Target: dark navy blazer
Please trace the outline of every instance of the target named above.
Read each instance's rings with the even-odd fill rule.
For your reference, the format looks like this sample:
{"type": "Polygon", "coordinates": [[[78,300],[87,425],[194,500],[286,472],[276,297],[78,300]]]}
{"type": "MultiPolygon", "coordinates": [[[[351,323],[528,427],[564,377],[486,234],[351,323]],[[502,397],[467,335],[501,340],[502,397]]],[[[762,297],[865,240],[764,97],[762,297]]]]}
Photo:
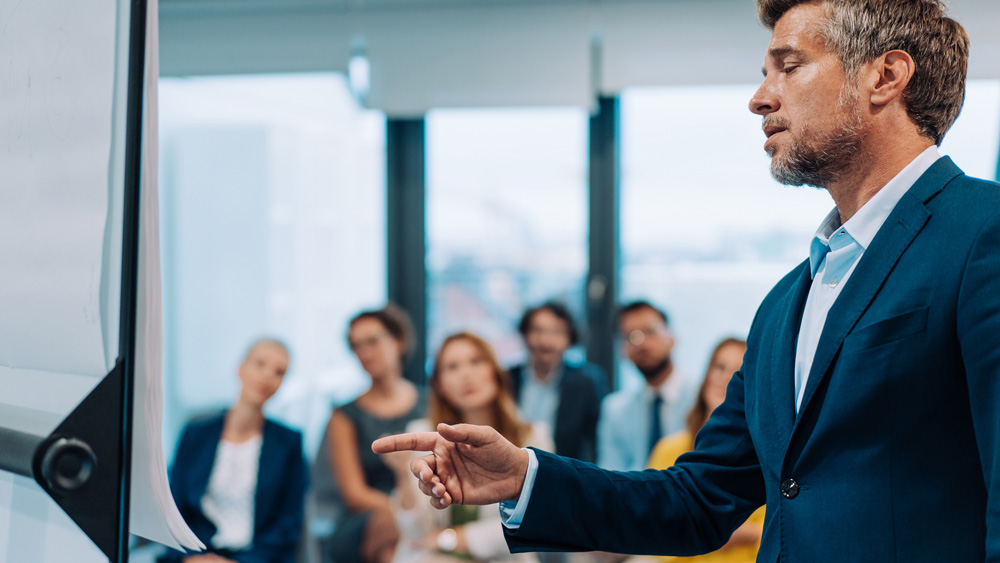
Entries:
{"type": "MultiPolygon", "coordinates": [[[[268,419],[264,424],[255,504],[254,529],[251,545],[242,551],[225,553],[226,556],[240,563],[287,563],[294,561],[295,550],[301,531],[307,480],[301,433],[268,419]]],[[[211,540],[217,528],[202,512],[201,501],[206,491],[223,429],[223,415],[188,424],[182,435],[170,474],[170,485],[173,496],[182,516],[201,541],[212,551],[211,540]]],[[[181,553],[171,550],[160,562],[182,561],[181,553]]]]}
{"type": "Polygon", "coordinates": [[[1000,185],[967,177],[946,157],[936,162],[900,200],[862,257],[826,320],[798,414],[793,406],[794,362],[798,331],[810,282],[808,262],[802,264],[780,281],[762,303],[751,329],[743,366],[730,382],[725,400],[698,435],[694,449],[669,470],[620,473],[538,452],[539,467],[530,502],[520,529],[507,537],[512,549],[597,549],[622,552],[688,555],[710,551],[722,545],[753,510],[765,503],[768,509],[758,562],[883,562],[1000,561],[1000,229],[1000,185]]]}
{"type": "MultiPolygon", "coordinates": [[[[589,364],[579,366],[563,364],[563,371],[559,384],[559,403],[557,407],[555,427],[552,431],[556,452],[562,455],[585,461],[592,462],[596,460],[596,435],[598,419],[600,414],[600,402],[606,385],[600,388],[598,383],[605,373],[597,365],[589,364]]],[[[512,394],[519,405],[524,375],[524,366],[514,366],[509,371],[512,388],[512,394]]]]}

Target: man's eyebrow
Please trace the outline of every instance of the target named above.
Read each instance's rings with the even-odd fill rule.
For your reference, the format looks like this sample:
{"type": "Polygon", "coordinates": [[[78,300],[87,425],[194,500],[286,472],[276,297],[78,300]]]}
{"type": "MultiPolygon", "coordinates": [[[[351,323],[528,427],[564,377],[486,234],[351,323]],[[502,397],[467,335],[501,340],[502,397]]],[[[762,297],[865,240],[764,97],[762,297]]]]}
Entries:
{"type": "MultiPolygon", "coordinates": [[[[802,50],[789,45],[769,49],[767,54],[769,58],[780,60],[792,55],[801,55],[805,53],[802,50]]],[[[761,70],[762,74],[766,79],[767,73],[766,67],[762,67],[761,70]]]]}
{"type": "Polygon", "coordinates": [[[769,56],[776,59],[780,59],[788,56],[794,54],[801,54],[804,52],[802,50],[791,46],[785,45],[787,46],[776,47],[769,50],[768,53],[769,56]]]}

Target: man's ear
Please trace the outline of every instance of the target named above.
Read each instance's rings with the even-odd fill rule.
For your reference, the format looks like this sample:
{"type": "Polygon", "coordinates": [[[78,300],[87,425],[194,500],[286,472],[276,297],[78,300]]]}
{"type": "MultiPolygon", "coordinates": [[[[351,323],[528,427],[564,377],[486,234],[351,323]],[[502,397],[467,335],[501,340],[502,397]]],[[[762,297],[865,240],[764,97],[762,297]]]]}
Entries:
{"type": "Polygon", "coordinates": [[[916,71],[915,63],[912,58],[907,52],[900,50],[893,50],[886,53],[871,63],[876,74],[876,80],[871,92],[871,104],[878,106],[883,106],[895,99],[901,97],[905,89],[916,71]]]}

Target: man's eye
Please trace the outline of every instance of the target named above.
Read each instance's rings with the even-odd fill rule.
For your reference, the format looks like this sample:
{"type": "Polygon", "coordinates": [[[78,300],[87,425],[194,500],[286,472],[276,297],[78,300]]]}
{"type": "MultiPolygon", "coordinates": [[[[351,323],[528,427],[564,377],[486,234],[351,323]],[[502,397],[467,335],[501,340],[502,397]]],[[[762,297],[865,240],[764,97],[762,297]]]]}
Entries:
{"type": "Polygon", "coordinates": [[[798,67],[798,65],[791,65],[783,67],[782,71],[786,74],[790,74],[795,71],[798,67]]]}

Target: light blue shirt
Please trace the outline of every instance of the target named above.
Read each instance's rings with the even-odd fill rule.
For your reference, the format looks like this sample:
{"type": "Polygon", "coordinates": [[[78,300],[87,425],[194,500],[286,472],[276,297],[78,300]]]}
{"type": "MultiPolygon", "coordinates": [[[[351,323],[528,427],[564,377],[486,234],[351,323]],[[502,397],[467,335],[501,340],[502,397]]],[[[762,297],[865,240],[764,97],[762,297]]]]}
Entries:
{"type": "MultiPolygon", "coordinates": [[[[880,190],[845,224],[841,224],[839,212],[836,208],[829,214],[818,229],[811,245],[810,258],[811,273],[813,280],[804,310],[797,345],[795,362],[796,412],[800,405],[821,333],[830,309],[849,279],[861,257],[897,203],[909,189],[940,157],[936,146],[930,146],[913,160],[880,190]]],[[[504,526],[510,529],[517,529],[524,517],[539,464],[533,452],[529,449],[529,464],[521,494],[517,502],[508,501],[500,504],[500,511],[504,526]]]]}
{"type": "Polygon", "coordinates": [[[933,144],[914,159],[867,202],[842,226],[838,209],[834,208],[819,227],[812,242],[810,252],[810,262],[812,281],[804,309],[797,342],[795,364],[795,407],[797,413],[802,401],[821,334],[829,311],[847,283],[860,259],[897,203],[922,174],[941,157],[933,144]]]}
{"type": "Polygon", "coordinates": [[[503,525],[510,529],[516,529],[520,526],[527,508],[534,482],[537,475],[538,463],[536,454],[532,449],[525,448],[529,455],[529,462],[521,492],[517,501],[506,501],[499,503],[499,510],[503,525]]]}
{"type": "Polygon", "coordinates": [[[520,395],[520,412],[524,420],[533,423],[543,423],[550,429],[555,429],[557,413],[560,399],[559,394],[560,390],[559,386],[565,366],[561,363],[554,367],[553,371],[545,381],[539,380],[529,359],[525,364],[520,395]]]}
{"type": "Polygon", "coordinates": [[[609,395],[603,400],[598,425],[598,464],[601,468],[623,471],[641,470],[646,468],[649,452],[652,404],[657,394],[664,400],[660,408],[661,438],[685,428],[685,418],[692,405],[693,397],[687,377],[675,369],[666,381],[657,388],[645,384],[640,388],[623,389],[609,395]]]}

